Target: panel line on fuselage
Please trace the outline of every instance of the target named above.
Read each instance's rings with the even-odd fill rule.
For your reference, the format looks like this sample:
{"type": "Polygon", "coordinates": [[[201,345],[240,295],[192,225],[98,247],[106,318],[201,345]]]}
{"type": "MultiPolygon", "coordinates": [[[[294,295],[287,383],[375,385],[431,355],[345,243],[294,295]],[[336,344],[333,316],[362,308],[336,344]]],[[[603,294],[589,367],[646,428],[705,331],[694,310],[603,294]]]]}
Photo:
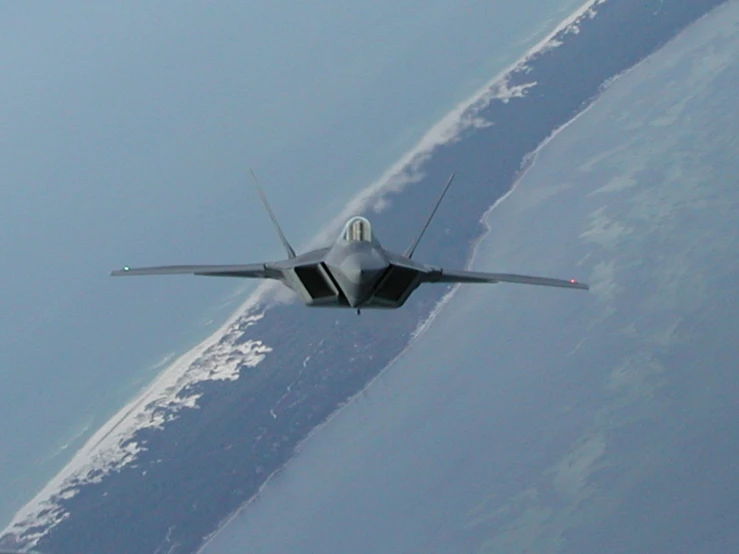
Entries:
{"type": "Polygon", "coordinates": [[[335,277],[328,266],[323,262],[320,264],[323,268],[326,274],[335,288],[338,292],[337,296],[339,305],[342,306],[349,306],[349,302],[346,296],[345,292],[337,281],[335,277]]]}

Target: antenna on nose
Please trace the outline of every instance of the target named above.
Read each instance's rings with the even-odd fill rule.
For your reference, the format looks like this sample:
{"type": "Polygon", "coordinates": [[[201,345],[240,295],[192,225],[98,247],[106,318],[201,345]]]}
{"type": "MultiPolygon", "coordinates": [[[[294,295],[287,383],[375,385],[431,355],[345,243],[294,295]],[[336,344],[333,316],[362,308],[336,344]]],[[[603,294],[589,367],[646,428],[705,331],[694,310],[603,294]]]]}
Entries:
{"type": "Polygon", "coordinates": [[[295,252],[287,240],[279,224],[277,219],[272,210],[253,170],[249,168],[250,173],[254,181],[257,191],[264,206],[271,220],[288,255],[288,258],[295,258],[296,256],[295,252]]]}

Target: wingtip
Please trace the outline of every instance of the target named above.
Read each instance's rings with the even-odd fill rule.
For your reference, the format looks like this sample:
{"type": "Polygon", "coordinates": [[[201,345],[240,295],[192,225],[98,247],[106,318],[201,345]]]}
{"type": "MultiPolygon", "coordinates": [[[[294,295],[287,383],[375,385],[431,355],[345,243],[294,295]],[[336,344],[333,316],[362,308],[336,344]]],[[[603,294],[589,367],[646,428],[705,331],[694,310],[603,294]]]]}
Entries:
{"type": "Polygon", "coordinates": [[[573,288],[575,288],[585,290],[589,290],[590,288],[588,284],[579,282],[575,279],[570,279],[569,282],[573,288]]]}
{"type": "Polygon", "coordinates": [[[124,267],[118,270],[114,270],[110,271],[110,276],[119,276],[127,274],[132,269],[128,266],[124,266],[124,267]]]}

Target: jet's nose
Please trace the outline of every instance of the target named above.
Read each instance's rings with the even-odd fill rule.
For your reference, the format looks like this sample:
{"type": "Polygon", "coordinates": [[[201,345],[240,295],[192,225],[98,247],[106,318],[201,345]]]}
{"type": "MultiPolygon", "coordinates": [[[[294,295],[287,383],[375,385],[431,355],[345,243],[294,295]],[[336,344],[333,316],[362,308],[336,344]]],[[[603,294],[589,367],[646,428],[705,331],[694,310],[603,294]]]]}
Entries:
{"type": "Polygon", "coordinates": [[[336,283],[341,290],[348,304],[352,307],[359,307],[371,297],[373,290],[382,277],[389,266],[387,258],[381,249],[370,243],[360,242],[346,244],[339,241],[327,255],[325,263],[336,283]]]}
{"type": "Polygon", "coordinates": [[[388,263],[383,259],[373,256],[364,256],[356,254],[347,257],[340,265],[340,269],[344,276],[351,282],[358,285],[367,285],[373,283],[388,267],[388,263]]]}
{"type": "Polygon", "coordinates": [[[389,266],[388,262],[381,256],[374,252],[351,253],[338,264],[339,273],[337,278],[348,302],[351,307],[361,306],[371,294],[373,288],[389,266]]]}

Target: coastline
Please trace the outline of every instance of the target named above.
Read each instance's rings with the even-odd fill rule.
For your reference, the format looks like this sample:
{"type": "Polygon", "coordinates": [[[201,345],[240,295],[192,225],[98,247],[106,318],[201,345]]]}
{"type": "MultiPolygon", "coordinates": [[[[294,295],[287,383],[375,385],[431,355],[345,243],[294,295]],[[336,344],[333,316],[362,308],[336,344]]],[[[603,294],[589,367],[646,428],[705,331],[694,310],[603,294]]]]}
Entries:
{"type": "MultiPolygon", "coordinates": [[[[48,544],[53,551],[72,551],[73,523],[82,524],[87,509],[85,498],[100,498],[106,488],[119,493],[145,468],[150,475],[150,461],[159,459],[173,437],[188,437],[204,427],[198,416],[209,410],[207,421],[219,428],[244,430],[243,418],[219,419],[215,398],[226,398],[230,407],[251,399],[252,408],[261,414],[256,424],[245,428],[257,438],[251,448],[246,448],[247,456],[236,456],[243,466],[250,466],[251,460],[264,459],[257,449],[264,436],[288,437],[288,441],[279,440],[265,462],[252,465],[257,471],[245,480],[252,487],[243,487],[243,494],[231,500],[230,504],[243,507],[266,484],[265,474],[274,475],[305,439],[391,364],[418,335],[417,331],[443,299],[453,294],[450,287],[425,291],[394,325],[397,337],[387,352],[373,359],[371,367],[361,367],[363,360],[351,365],[354,369],[331,385],[324,383],[330,377],[337,376],[343,366],[342,359],[357,359],[378,345],[382,334],[362,333],[377,317],[371,316],[356,329],[330,345],[328,352],[321,352],[324,342],[315,350],[315,354],[330,354],[334,361],[323,365],[306,362],[305,351],[281,353],[280,349],[297,350],[294,344],[281,342],[276,320],[281,314],[294,320],[288,326],[310,349],[316,345],[302,331],[307,320],[319,320],[317,327],[330,335],[335,327],[334,315],[312,311],[309,315],[298,314],[302,307],[291,304],[266,305],[275,291],[274,287],[261,288],[207,341],[178,359],[139,397],[133,401],[92,438],[63,473],[59,474],[15,519],[9,530],[21,544],[48,544]],[[233,366],[234,373],[217,379],[209,368],[204,379],[192,375],[194,362],[217,346],[231,348],[246,345],[270,364],[257,362],[233,366]],[[318,398],[323,405],[316,409],[312,407],[285,430],[274,424],[295,415],[285,408],[281,390],[304,391],[303,398],[318,398]],[[102,446],[113,450],[113,464],[101,471],[99,450],[102,446]],[[35,515],[53,505],[59,506],[59,512],[46,512],[52,518],[43,525],[35,515]],[[148,423],[142,426],[137,408],[143,404],[152,409],[148,423]],[[278,400],[275,404],[258,401],[258,385],[278,400]],[[351,337],[364,339],[353,350],[340,342],[351,337]],[[227,392],[222,387],[227,380],[239,377],[238,386],[227,392]],[[127,423],[134,425],[117,436],[113,431],[127,423]],[[318,378],[311,380],[303,370],[309,365],[318,378]],[[250,384],[244,374],[247,367],[252,368],[250,384]],[[89,456],[97,456],[89,468],[89,456]],[[44,505],[45,498],[53,501],[44,505]]],[[[603,0],[595,0],[584,4],[580,14],[541,43],[507,71],[486,85],[480,93],[457,108],[429,131],[419,145],[405,156],[378,181],[363,191],[316,239],[324,238],[348,212],[364,212],[382,207],[373,217],[385,224],[377,228],[394,229],[399,225],[391,225],[394,213],[426,202],[407,190],[426,181],[434,188],[440,174],[449,169],[448,159],[464,158],[454,151],[469,147],[467,133],[482,135],[476,140],[485,141],[485,131],[499,125],[497,114],[486,112],[497,99],[494,107],[500,111],[532,100],[525,91],[536,90],[537,82],[527,80],[529,73],[536,77],[536,71],[528,71],[527,64],[541,63],[542,57],[561,55],[561,48],[599,17],[589,11],[609,4],[603,0]]],[[[495,191],[486,190],[487,207],[481,214],[480,197],[476,195],[471,209],[469,199],[456,205],[460,212],[478,214],[450,240],[441,229],[459,225],[457,216],[446,215],[430,235],[428,244],[440,244],[445,263],[465,263],[474,253],[474,245],[484,233],[481,222],[508,194],[524,167],[527,155],[535,155],[535,150],[530,149],[512,161],[518,166],[510,179],[511,165],[497,168],[502,182],[495,191]]],[[[195,544],[198,532],[185,526],[178,529],[183,535],[184,544],[195,544]]],[[[552,128],[543,140],[551,140],[561,128],[583,113],[586,105],[558,127],[552,128]]],[[[583,90],[584,102],[592,101],[597,92],[583,90]]],[[[210,525],[224,520],[216,514],[210,514],[210,525]]],[[[207,437],[197,435],[195,440],[177,439],[191,444],[207,437]]],[[[668,37],[680,30],[673,27],[664,31],[668,37]]],[[[396,230],[395,236],[408,237],[406,230],[396,230]]],[[[178,475],[182,477],[184,468],[176,464],[178,475]]],[[[290,399],[299,403],[302,397],[294,394],[290,399]]],[[[704,3],[707,9],[723,2],[704,3]]],[[[401,222],[412,229],[416,222],[401,222]]],[[[232,517],[235,512],[231,508],[226,517],[232,517]]],[[[644,59],[657,45],[639,58],[644,59]]],[[[122,505],[116,512],[129,509],[122,505]]],[[[202,521],[202,512],[194,519],[202,521]]],[[[311,355],[311,361],[322,357],[311,355]]],[[[208,527],[202,523],[195,528],[208,527]]],[[[227,356],[231,350],[220,353],[227,356]]]]}

